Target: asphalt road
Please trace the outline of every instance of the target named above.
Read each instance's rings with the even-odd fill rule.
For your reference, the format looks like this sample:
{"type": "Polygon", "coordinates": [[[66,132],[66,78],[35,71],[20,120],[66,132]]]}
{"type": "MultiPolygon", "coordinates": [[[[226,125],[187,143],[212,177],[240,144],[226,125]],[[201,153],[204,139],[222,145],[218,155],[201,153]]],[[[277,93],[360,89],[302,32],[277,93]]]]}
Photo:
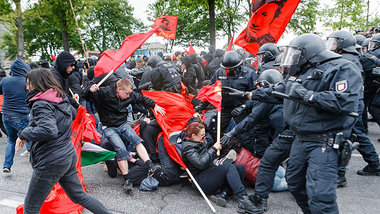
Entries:
{"type": "MultiPolygon", "coordinates": [[[[103,164],[91,165],[83,168],[84,182],[87,187],[88,192],[98,199],[109,209],[114,213],[147,214],[151,214],[160,213],[164,214],[179,213],[188,214],[201,213],[212,213],[210,209],[200,194],[189,185],[185,183],[176,185],[169,187],[160,187],[156,192],[141,192],[135,187],[131,196],[123,192],[122,186],[123,180],[121,174],[113,179],[109,178],[107,174],[103,171],[103,164]]],[[[355,152],[348,167],[347,174],[348,186],[337,190],[338,201],[340,213],[349,214],[375,214],[380,213],[380,177],[365,177],[356,175],[356,171],[360,169],[366,165],[361,156],[355,152]]],[[[23,150],[16,155],[11,174],[0,173],[0,214],[11,214],[15,213],[15,208],[22,203],[27,191],[29,181],[32,173],[32,169],[27,158],[19,155],[23,150]]],[[[290,192],[270,193],[268,205],[270,209],[265,213],[272,214],[283,214],[302,213],[296,204],[290,192]]],[[[380,137],[380,128],[375,124],[370,122],[369,135],[377,150],[380,151],[380,143],[377,142],[377,138],[380,137]]],[[[237,213],[237,199],[231,199],[225,208],[219,207],[213,204],[218,213],[237,213]]],[[[6,138],[0,138],[0,161],[4,162],[4,154],[6,138]]],[[[253,193],[253,187],[247,187],[248,193],[253,193]]],[[[91,213],[86,210],[82,213],[91,213]]]]}

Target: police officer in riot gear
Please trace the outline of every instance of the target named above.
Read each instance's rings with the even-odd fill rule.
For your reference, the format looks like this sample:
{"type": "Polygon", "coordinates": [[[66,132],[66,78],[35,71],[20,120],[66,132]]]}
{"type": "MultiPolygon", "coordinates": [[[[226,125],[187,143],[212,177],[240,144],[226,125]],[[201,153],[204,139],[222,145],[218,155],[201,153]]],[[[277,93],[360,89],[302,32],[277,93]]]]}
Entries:
{"type": "MultiPolygon", "coordinates": [[[[378,154],[377,154],[373,145],[368,137],[365,133],[365,127],[362,118],[363,112],[366,114],[364,102],[364,97],[363,92],[359,97],[359,102],[358,111],[360,116],[359,117],[353,128],[353,133],[357,136],[356,140],[360,145],[358,150],[370,167],[374,171],[377,167],[380,174],[379,159],[378,154]]],[[[356,69],[361,72],[363,77],[363,82],[365,77],[362,65],[359,60],[357,52],[355,48],[355,39],[350,33],[346,31],[341,30],[332,33],[328,38],[328,44],[327,48],[337,53],[342,55],[342,58],[346,59],[352,62],[356,65],[356,69]]],[[[338,187],[342,187],[346,186],[345,167],[339,167],[339,171],[338,173],[339,177],[337,183],[338,187]]],[[[367,170],[368,172],[368,166],[363,169],[358,171],[358,175],[364,175],[367,170]]]]}
{"type": "Polygon", "coordinates": [[[148,59],[148,65],[152,67],[153,69],[151,78],[152,82],[152,86],[154,90],[163,91],[167,91],[175,93],[181,93],[181,78],[176,69],[173,65],[166,62],[158,55],[154,55],[148,59]]]}
{"type": "Polygon", "coordinates": [[[266,43],[260,47],[257,54],[258,64],[258,72],[259,74],[264,71],[268,69],[274,69],[274,61],[276,58],[280,53],[280,52],[276,44],[272,43],[266,43]]]}
{"type": "MultiPolygon", "coordinates": [[[[211,79],[211,84],[213,84],[218,80],[222,81],[222,86],[230,87],[238,90],[245,91],[251,91],[255,89],[254,82],[257,78],[257,75],[252,70],[248,68],[243,66],[243,60],[239,53],[235,51],[230,51],[225,53],[222,59],[221,68],[217,70],[211,79]]],[[[249,113],[245,109],[241,114],[234,116],[230,113],[237,107],[239,107],[246,103],[246,98],[239,96],[231,96],[227,94],[223,94],[222,104],[221,121],[221,127],[222,133],[226,129],[230,122],[233,117],[236,123],[238,123],[242,121],[249,113]]],[[[248,135],[242,136],[238,136],[242,142],[250,140],[248,135]]]]}
{"type": "Polygon", "coordinates": [[[295,198],[297,203],[304,213],[338,213],[338,207],[336,201],[336,185],[338,166],[338,157],[337,150],[333,148],[334,144],[339,142],[333,140],[340,132],[346,138],[348,138],[355,123],[356,119],[346,114],[358,110],[359,97],[362,92],[362,82],[361,75],[352,63],[343,59],[337,54],[327,50],[323,40],[315,34],[304,34],[292,40],[289,46],[285,48],[281,66],[291,67],[284,91],[291,99],[285,99],[283,107],[284,111],[284,120],[296,134],[292,146],[286,174],[289,189],[295,198]]]}

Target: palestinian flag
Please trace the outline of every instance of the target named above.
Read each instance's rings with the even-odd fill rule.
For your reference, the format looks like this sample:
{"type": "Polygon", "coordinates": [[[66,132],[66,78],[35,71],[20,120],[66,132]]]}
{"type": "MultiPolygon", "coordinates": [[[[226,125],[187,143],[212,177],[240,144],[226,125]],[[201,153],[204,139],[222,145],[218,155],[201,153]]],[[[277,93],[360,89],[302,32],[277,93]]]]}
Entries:
{"type": "Polygon", "coordinates": [[[110,151],[103,148],[95,144],[91,143],[84,142],[82,147],[81,154],[81,167],[89,165],[96,164],[102,161],[106,161],[114,158],[116,154],[116,152],[110,151]]]}

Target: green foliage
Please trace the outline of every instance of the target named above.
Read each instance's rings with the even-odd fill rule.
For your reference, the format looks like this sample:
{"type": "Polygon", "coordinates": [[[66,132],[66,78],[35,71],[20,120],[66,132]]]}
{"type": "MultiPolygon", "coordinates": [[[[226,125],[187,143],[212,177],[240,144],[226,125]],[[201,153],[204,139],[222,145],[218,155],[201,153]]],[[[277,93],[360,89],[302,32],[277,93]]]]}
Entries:
{"type": "Polygon", "coordinates": [[[218,4],[217,17],[216,21],[217,27],[217,29],[221,29],[222,31],[222,35],[228,35],[228,40],[235,34],[240,34],[239,30],[241,30],[241,27],[239,27],[240,23],[248,23],[248,18],[244,12],[243,14],[240,10],[242,5],[242,0],[227,0],[222,2],[224,3],[222,4],[218,4]]]}
{"type": "Polygon", "coordinates": [[[12,28],[10,32],[6,32],[0,39],[4,41],[0,43],[0,48],[4,50],[5,50],[5,58],[10,58],[8,59],[12,60],[16,59],[17,53],[17,38],[16,33],[17,35],[17,30],[16,28],[12,28]]]}
{"type": "Polygon", "coordinates": [[[298,35],[300,35],[306,33],[310,33],[314,31],[315,31],[316,21],[317,23],[317,18],[320,12],[318,8],[319,8],[320,4],[318,0],[309,0],[307,1],[301,1],[298,6],[290,21],[288,25],[288,29],[289,29],[298,35]]]}
{"type": "Polygon", "coordinates": [[[143,23],[133,17],[133,8],[129,5],[127,0],[115,0],[111,1],[107,0],[95,0],[91,6],[89,13],[88,18],[85,23],[86,28],[86,32],[85,36],[87,44],[89,49],[93,50],[97,49],[103,51],[110,48],[114,49],[118,49],[126,37],[130,35],[141,31],[144,27],[143,23]]]}
{"type": "Polygon", "coordinates": [[[363,28],[365,24],[365,20],[364,16],[365,12],[365,0],[336,0],[335,5],[331,8],[327,7],[327,9],[323,10],[322,15],[323,21],[325,26],[331,27],[335,30],[339,30],[343,28],[347,28],[353,30],[359,27],[363,28]]]}

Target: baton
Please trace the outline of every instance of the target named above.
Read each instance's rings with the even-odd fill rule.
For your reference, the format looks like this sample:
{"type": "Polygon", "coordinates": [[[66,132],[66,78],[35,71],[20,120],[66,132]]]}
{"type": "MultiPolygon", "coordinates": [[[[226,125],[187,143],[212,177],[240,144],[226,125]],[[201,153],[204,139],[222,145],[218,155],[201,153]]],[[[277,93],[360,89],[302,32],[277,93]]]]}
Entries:
{"type": "MultiPolygon", "coordinates": [[[[315,106],[309,103],[307,103],[300,99],[293,98],[286,94],[280,92],[274,91],[272,91],[272,95],[274,95],[281,98],[286,99],[292,100],[298,102],[308,105],[310,105],[315,106]]],[[[356,118],[359,117],[359,114],[355,112],[352,112],[345,114],[348,115],[348,116],[356,118]]]]}

